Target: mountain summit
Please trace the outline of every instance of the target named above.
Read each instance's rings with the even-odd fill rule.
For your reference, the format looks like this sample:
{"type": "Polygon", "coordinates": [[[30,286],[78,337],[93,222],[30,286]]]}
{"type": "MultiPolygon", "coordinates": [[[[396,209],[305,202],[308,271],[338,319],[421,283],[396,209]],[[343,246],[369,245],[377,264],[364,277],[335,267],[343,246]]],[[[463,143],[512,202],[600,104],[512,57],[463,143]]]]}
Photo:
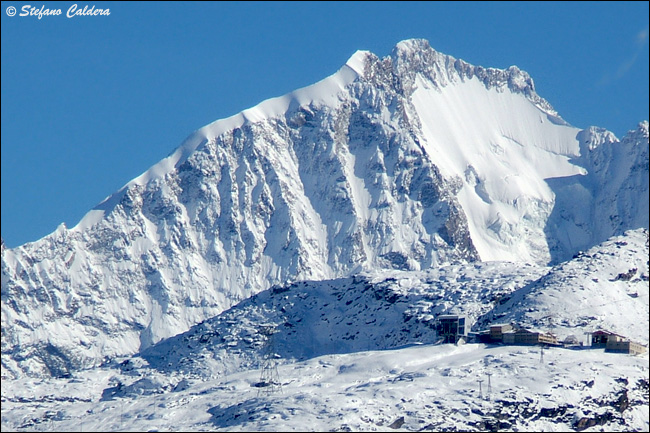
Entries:
{"type": "Polygon", "coordinates": [[[648,226],[648,122],[642,123],[621,140],[599,127],[581,130],[566,123],[537,92],[529,75],[514,66],[505,70],[475,66],[436,51],[424,40],[401,41],[386,58],[358,50],[337,73],[319,82],[208,125],[194,132],[177,150],[98,205],[70,230],[64,226],[37,242],[2,251],[2,376],[46,375],[101,363],[104,357],[135,353],[213,316],[272,285],[300,280],[326,280],[379,269],[421,270],[446,264],[479,261],[518,261],[544,265],[556,263],[628,229],[648,226]]]}

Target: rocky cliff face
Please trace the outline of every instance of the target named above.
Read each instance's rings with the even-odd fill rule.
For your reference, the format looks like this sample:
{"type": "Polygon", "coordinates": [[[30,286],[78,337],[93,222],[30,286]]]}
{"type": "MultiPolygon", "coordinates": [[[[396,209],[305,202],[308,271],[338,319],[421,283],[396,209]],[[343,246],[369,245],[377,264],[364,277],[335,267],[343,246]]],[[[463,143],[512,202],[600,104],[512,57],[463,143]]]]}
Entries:
{"type": "Polygon", "coordinates": [[[374,269],[420,270],[442,264],[486,260],[530,261],[544,264],[566,258],[578,250],[635,225],[648,226],[648,122],[619,143],[611,134],[595,129],[581,131],[566,124],[536,92],[530,76],[515,67],[503,70],[473,66],[433,50],[425,40],[412,40],[399,43],[390,56],[382,59],[368,52],[357,52],[339,72],[320,82],[196,130],[175,152],[98,205],[74,228],[61,227],[40,241],[2,251],[2,375],[47,375],[103,363],[104,357],[132,353],[178,333],[277,283],[343,277],[374,269]],[[589,223],[605,211],[609,220],[592,227],[589,223]],[[595,136],[603,145],[592,146],[595,136]]]}

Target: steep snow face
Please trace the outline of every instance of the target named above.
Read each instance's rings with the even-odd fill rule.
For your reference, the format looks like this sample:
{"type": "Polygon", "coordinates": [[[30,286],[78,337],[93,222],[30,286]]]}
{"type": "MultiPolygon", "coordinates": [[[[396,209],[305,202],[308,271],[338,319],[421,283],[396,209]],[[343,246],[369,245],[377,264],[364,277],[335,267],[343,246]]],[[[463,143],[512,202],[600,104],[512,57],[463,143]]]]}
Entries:
{"type": "Polygon", "coordinates": [[[477,67],[436,52],[424,41],[412,40],[399,43],[393,54],[393,68],[402,79],[401,83],[408,100],[409,114],[419,128],[421,144],[427,155],[444,177],[457,179],[462,186],[457,196],[467,217],[470,236],[482,260],[530,261],[540,263],[557,263],[568,259],[577,251],[586,249],[628,229],[648,227],[648,122],[643,122],[619,142],[611,132],[594,127],[581,131],[564,122],[546,101],[536,95],[532,78],[514,66],[505,70],[477,67]]]}
{"type": "Polygon", "coordinates": [[[565,258],[605,235],[647,222],[647,127],[626,141],[585,147],[578,130],[567,125],[536,92],[529,76],[515,67],[504,70],[476,67],[434,51],[425,40],[410,40],[398,44],[391,55],[383,59],[364,51],[357,52],[338,73],[314,85],[268,101],[232,117],[215,122],[193,133],[176,151],[101,203],[69,231],[64,225],[40,241],[2,252],[2,374],[58,375],[75,368],[103,363],[104,357],[132,353],[178,333],[275,284],[301,280],[322,280],[382,269],[420,270],[451,263],[491,260],[529,261],[544,264],[565,258]],[[601,162],[608,152],[618,153],[621,148],[632,150],[637,161],[628,167],[626,157],[610,166],[601,162]],[[624,209],[620,221],[590,229],[587,223],[598,216],[603,206],[611,216],[624,209]],[[617,173],[617,182],[610,184],[610,171],[617,173]]]}
{"type": "Polygon", "coordinates": [[[569,162],[571,158],[579,155],[579,145],[576,139],[577,129],[566,125],[558,125],[554,116],[541,110],[527,99],[509,90],[505,80],[488,89],[477,75],[461,77],[454,71],[442,70],[439,75],[448,79],[449,84],[440,87],[418,75],[415,80],[412,102],[422,126],[423,146],[434,163],[446,177],[459,179],[462,183],[458,198],[467,216],[472,240],[482,260],[500,260],[546,262],[550,259],[544,230],[546,221],[553,208],[555,195],[545,179],[585,174],[584,169],[569,162]]]}

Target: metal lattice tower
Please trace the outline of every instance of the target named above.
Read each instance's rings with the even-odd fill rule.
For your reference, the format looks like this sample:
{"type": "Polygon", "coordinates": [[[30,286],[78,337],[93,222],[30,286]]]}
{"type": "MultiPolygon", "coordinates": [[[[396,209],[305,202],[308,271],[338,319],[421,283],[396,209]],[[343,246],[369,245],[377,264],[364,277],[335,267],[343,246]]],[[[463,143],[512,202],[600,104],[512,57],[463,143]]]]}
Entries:
{"type": "Polygon", "coordinates": [[[279,357],[275,351],[273,337],[277,330],[274,325],[262,325],[259,331],[261,335],[265,337],[265,343],[261,351],[261,367],[260,380],[257,385],[258,387],[258,397],[262,395],[269,395],[276,392],[281,391],[281,384],[277,367],[277,360],[279,357]]]}
{"type": "Polygon", "coordinates": [[[489,400],[490,400],[490,396],[492,392],[491,381],[491,379],[492,373],[486,373],[486,374],[488,378],[487,390],[487,394],[486,399],[489,400]]]}

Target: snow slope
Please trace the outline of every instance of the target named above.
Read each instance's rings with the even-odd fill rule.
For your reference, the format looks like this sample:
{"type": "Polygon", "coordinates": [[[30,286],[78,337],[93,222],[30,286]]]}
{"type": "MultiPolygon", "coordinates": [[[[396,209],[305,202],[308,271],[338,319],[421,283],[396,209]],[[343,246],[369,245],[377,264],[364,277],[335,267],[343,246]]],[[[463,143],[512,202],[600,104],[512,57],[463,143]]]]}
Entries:
{"type": "Polygon", "coordinates": [[[546,275],[515,292],[489,314],[481,318],[482,325],[492,322],[513,322],[528,327],[545,329],[556,334],[562,340],[572,334],[580,340],[584,339],[583,333],[601,329],[613,332],[648,346],[650,324],[648,256],[648,230],[629,231],[623,236],[615,237],[584,252],[578,253],[574,259],[556,266],[546,275]]]}
{"type": "Polygon", "coordinates": [[[482,260],[534,263],[540,266],[561,262],[615,234],[648,225],[648,125],[646,121],[619,142],[611,133],[594,128],[582,132],[563,121],[547,102],[536,94],[532,78],[514,66],[504,70],[475,66],[433,50],[425,40],[401,41],[385,59],[364,51],[356,52],[336,74],[318,83],[200,128],[169,156],[99,204],[71,229],[62,226],[41,240],[12,249],[2,248],[2,376],[55,376],[101,364],[109,357],[133,354],[187,329],[274,285],[307,280],[319,281],[390,269],[414,271],[482,260]]]}
{"type": "Polygon", "coordinates": [[[279,366],[278,374],[283,386],[278,392],[268,395],[258,393],[259,370],[254,369],[205,381],[185,380],[155,373],[142,378],[107,369],[84,372],[73,379],[55,379],[43,384],[32,378],[23,378],[9,391],[2,389],[2,431],[380,431],[581,431],[591,424],[587,431],[648,431],[648,358],[604,353],[602,349],[577,351],[562,349],[546,349],[541,363],[539,347],[492,347],[472,344],[463,346],[444,345],[438,346],[424,345],[401,349],[321,356],[304,361],[279,366]],[[129,395],[102,399],[102,390],[113,386],[120,381],[133,392],[129,395]],[[487,392],[488,372],[491,380],[491,393],[487,392]],[[481,390],[477,380],[483,380],[481,390]]]}

